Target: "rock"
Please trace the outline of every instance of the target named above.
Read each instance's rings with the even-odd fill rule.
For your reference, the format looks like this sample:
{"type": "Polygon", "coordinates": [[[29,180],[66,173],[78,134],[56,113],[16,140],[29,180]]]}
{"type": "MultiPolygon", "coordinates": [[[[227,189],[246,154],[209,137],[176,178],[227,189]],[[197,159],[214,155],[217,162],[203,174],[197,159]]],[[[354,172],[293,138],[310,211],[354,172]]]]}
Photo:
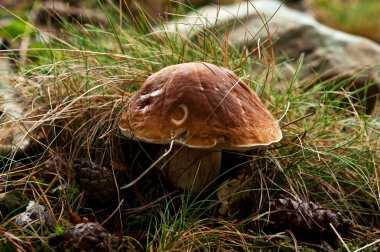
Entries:
{"type": "Polygon", "coordinates": [[[199,9],[174,23],[168,23],[165,27],[168,31],[175,32],[185,36],[201,31],[205,28],[218,27],[230,27],[228,38],[232,44],[248,48],[253,48],[257,46],[259,38],[262,42],[268,35],[266,29],[263,29],[263,19],[268,21],[268,27],[270,31],[276,53],[276,59],[283,63],[282,52],[296,64],[301,55],[304,54],[302,69],[300,75],[300,79],[315,77],[320,80],[327,80],[331,78],[338,78],[338,80],[350,80],[347,84],[354,88],[359,89],[367,85],[367,92],[361,92],[360,97],[366,96],[366,113],[373,112],[379,99],[380,93],[380,45],[370,40],[332,29],[319,23],[309,15],[282,5],[280,1],[272,0],[258,0],[251,3],[241,3],[225,6],[207,6],[199,9]]]}
{"type": "Polygon", "coordinates": [[[15,222],[18,225],[23,227],[29,224],[35,220],[39,221],[40,218],[42,222],[44,218],[43,218],[45,210],[45,206],[38,204],[34,201],[32,199],[32,202],[31,200],[26,208],[26,211],[21,213],[16,217],[15,222]]]}
{"type": "Polygon", "coordinates": [[[22,149],[29,144],[29,139],[24,132],[24,131],[19,123],[20,118],[21,119],[23,110],[21,106],[18,104],[16,92],[9,82],[8,77],[10,70],[8,59],[4,58],[0,58],[0,100],[2,101],[0,104],[0,155],[6,155],[18,149],[22,149]]]}
{"type": "Polygon", "coordinates": [[[97,24],[103,27],[108,27],[109,24],[106,15],[102,12],[93,10],[89,8],[82,6],[76,6],[82,2],[74,1],[70,2],[66,1],[57,1],[55,0],[51,1],[50,0],[42,2],[42,7],[39,11],[36,18],[36,22],[42,25],[48,23],[50,23],[57,27],[59,27],[63,24],[62,19],[68,20],[73,23],[88,24],[97,24]]]}
{"type": "Polygon", "coordinates": [[[45,209],[46,207],[35,202],[35,201],[31,200],[26,208],[26,210],[16,216],[15,221],[16,224],[21,227],[25,227],[33,223],[37,223],[41,225],[46,225],[50,231],[50,232],[54,232],[55,230],[54,226],[56,223],[55,217],[45,209]]]}
{"type": "MultiPolygon", "coordinates": [[[[215,4],[230,4],[238,2],[242,0],[176,0],[178,1],[164,0],[159,1],[155,0],[142,0],[138,1],[130,0],[124,0],[124,2],[127,6],[128,10],[131,12],[132,16],[136,16],[143,10],[146,15],[144,16],[155,21],[160,20],[160,17],[166,17],[171,18],[172,16],[167,14],[171,12],[171,10],[178,9],[179,6],[186,6],[184,5],[195,7],[203,6],[210,3],[215,4]]],[[[114,0],[115,3],[119,4],[119,0],[114,0]]]]}
{"type": "Polygon", "coordinates": [[[16,154],[25,151],[30,146],[31,142],[30,131],[33,126],[32,121],[37,119],[33,118],[38,113],[39,99],[37,99],[41,90],[41,86],[37,83],[23,77],[12,74],[9,60],[5,57],[0,57],[0,138],[0,155],[16,154]]]}

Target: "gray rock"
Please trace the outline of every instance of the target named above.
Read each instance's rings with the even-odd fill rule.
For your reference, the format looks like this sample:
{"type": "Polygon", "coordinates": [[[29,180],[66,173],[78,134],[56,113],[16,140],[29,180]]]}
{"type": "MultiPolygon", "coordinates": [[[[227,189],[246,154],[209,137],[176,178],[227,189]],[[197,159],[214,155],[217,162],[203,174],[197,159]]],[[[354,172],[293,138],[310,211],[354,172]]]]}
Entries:
{"type": "MultiPolygon", "coordinates": [[[[274,43],[277,60],[283,60],[280,56],[285,55],[295,62],[304,54],[303,62],[304,66],[300,74],[301,79],[318,75],[318,80],[326,80],[330,78],[349,79],[351,87],[360,88],[367,85],[366,103],[367,113],[373,112],[380,95],[380,45],[368,39],[352,35],[332,29],[319,23],[309,15],[282,5],[280,1],[270,0],[259,0],[254,1],[225,6],[207,6],[199,9],[174,23],[168,23],[165,29],[172,32],[178,33],[183,36],[191,36],[205,28],[216,27],[229,27],[229,41],[234,45],[252,48],[258,44],[258,40],[262,41],[269,36],[263,24],[263,20],[267,20],[267,24],[274,43]]],[[[365,92],[361,92],[361,99],[365,92]]]]}
{"type": "Polygon", "coordinates": [[[43,217],[45,213],[45,206],[38,204],[34,201],[30,201],[25,211],[16,216],[15,222],[16,224],[23,227],[29,224],[34,221],[38,222],[41,221],[39,220],[44,221],[43,217]]]}
{"type": "Polygon", "coordinates": [[[16,216],[15,221],[16,224],[21,227],[25,227],[33,223],[36,223],[40,225],[46,225],[50,231],[51,232],[55,232],[55,228],[54,227],[56,223],[56,221],[54,215],[48,211],[47,211],[45,206],[39,204],[32,200],[31,200],[26,208],[26,210],[16,216]]]}
{"type": "Polygon", "coordinates": [[[29,143],[29,137],[24,133],[24,129],[20,123],[20,119],[22,118],[23,111],[22,107],[17,100],[17,92],[11,85],[8,78],[9,74],[9,64],[7,58],[0,58],[0,101],[1,99],[0,108],[0,155],[7,155],[16,151],[19,149],[24,149],[29,143]]]}
{"type": "Polygon", "coordinates": [[[0,155],[15,155],[24,151],[31,145],[31,139],[30,134],[34,124],[29,121],[36,120],[35,116],[31,116],[37,111],[38,101],[36,92],[40,92],[42,85],[18,75],[12,74],[8,57],[0,57],[0,155]]]}

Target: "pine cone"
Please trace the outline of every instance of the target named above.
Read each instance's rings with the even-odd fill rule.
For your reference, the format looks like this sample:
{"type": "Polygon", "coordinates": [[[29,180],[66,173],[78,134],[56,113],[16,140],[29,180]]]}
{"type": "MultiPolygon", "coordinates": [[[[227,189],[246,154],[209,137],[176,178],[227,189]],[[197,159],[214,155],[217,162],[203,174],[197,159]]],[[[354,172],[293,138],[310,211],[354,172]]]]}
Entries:
{"type": "Polygon", "coordinates": [[[78,159],[74,161],[74,169],[77,173],[77,178],[80,188],[84,193],[85,198],[88,203],[94,205],[103,205],[112,202],[116,202],[117,198],[117,186],[115,182],[113,174],[111,170],[89,161],[82,159],[78,159]]]}
{"type": "Polygon", "coordinates": [[[67,179],[67,178],[71,173],[68,154],[62,149],[58,148],[55,149],[48,153],[48,158],[45,162],[45,166],[42,172],[44,178],[49,181],[53,179],[57,174],[61,175],[63,178],[67,179]]]}
{"type": "Polygon", "coordinates": [[[344,218],[339,212],[334,214],[331,210],[325,209],[319,204],[311,202],[303,202],[299,200],[298,201],[287,198],[283,199],[278,199],[270,203],[270,208],[271,212],[270,217],[270,223],[269,227],[272,231],[277,232],[289,230],[299,239],[314,240],[322,239],[334,242],[337,237],[330,225],[330,222],[336,231],[342,236],[346,235],[349,229],[352,224],[351,220],[344,218]]]}
{"type": "Polygon", "coordinates": [[[64,247],[66,250],[70,249],[70,251],[87,251],[94,252],[109,251],[109,240],[108,235],[109,235],[108,231],[98,224],[93,222],[88,223],[81,223],[69,229],[65,232],[64,241],[64,247]]]}
{"type": "Polygon", "coordinates": [[[247,217],[252,213],[254,202],[254,195],[252,194],[252,190],[249,190],[251,185],[250,177],[243,174],[239,174],[239,175],[229,179],[225,180],[217,190],[216,194],[218,199],[221,203],[217,210],[218,216],[223,217],[230,216],[234,216],[239,219],[247,217]]]}

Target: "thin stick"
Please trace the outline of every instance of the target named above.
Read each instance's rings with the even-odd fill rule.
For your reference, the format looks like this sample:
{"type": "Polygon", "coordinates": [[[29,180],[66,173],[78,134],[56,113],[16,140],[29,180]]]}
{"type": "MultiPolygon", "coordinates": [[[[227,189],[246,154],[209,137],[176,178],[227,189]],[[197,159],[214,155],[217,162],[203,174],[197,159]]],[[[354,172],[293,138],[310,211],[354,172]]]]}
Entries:
{"type": "Polygon", "coordinates": [[[121,190],[126,189],[134,185],[135,184],[143,177],[152,169],[164,158],[172,151],[172,147],[173,147],[174,140],[172,140],[170,144],[170,146],[168,150],[160,157],[149,167],[141,174],[134,180],[126,185],[120,187],[121,190]]]}
{"type": "Polygon", "coordinates": [[[330,226],[334,232],[337,236],[338,238],[342,243],[345,248],[348,252],[352,252],[351,251],[346,244],[342,238],[331,223],[329,223],[330,226]]]}
{"type": "Polygon", "coordinates": [[[110,218],[111,220],[111,218],[120,208],[124,201],[124,199],[122,199],[119,203],[117,207],[116,208],[108,218],[101,223],[102,227],[110,218]]]}
{"type": "Polygon", "coordinates": [[[282,126],[281,125],[281,129],[282,129],[294,123],[304,119],[314,114],[314,112],[311,112],[306,115],[302,117],[292,121],[282,126]]]}
{"type": "Polygon", "coordinates": [[[286,108],[286,109],[284,113],[278,120],[279,123],[286,115],[288,111],[290,106],[290,102],[288,102],[286,108]]]}
{"type": "Polygon", "coordinates": [[[259,59],[261,59],[261,55],[260,44],[260,37],[257,41],[258,55],[259,59]]]}
{"type": "Polygon", "coordinates": [[[352,252],[358,252],[363,250],[371,246],[375,245],[375,244],[380,242],[380,239],[377,240],[362,247],[352,252]]]}

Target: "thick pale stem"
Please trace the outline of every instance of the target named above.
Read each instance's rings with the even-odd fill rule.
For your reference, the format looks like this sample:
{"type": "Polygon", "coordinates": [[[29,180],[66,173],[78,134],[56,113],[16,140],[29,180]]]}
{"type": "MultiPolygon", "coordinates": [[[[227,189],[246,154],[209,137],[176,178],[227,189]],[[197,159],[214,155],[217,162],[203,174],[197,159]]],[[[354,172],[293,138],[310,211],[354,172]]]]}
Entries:
{"type": "Polygon", "coordinates": [[[219,174],[221,162],[221,151],[210,150],[194,149],[181,146],[173,146],[173,151],[161,165],[162,170],[166,178],[177,188],[192,192],[193,193],[198,193],[205,189],[219,174]]]}

